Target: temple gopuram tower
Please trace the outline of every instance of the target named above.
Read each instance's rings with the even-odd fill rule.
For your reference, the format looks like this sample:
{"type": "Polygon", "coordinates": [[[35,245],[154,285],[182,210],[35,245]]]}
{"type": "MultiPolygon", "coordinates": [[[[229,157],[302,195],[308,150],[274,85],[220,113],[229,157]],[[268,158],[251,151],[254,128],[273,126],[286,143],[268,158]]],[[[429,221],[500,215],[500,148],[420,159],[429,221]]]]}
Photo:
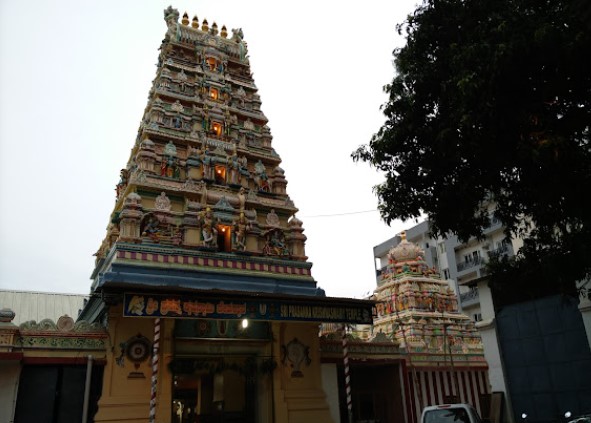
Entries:
{"type": "Polygon", "coordinates": [[[107,326],[111,348],[107,356],[96,422],[201,422],[226,421],[255,422],[333,422],[321,383],[318,332],[319,322],[371,324],[373,302],[326,297],[311,275],[312,264],[306,260],[303,222],[295,217],[297,209],[286,190],[287,182],[279,154],[272,148],[272,137],[250,69],[247,46],[241,28],[228,32],[225,26],[179,15],[171,6],[163,12],[167,30],[159,51],[157,71],[132,151],[115,190],[115,204],[104,239],[97,253],[90,298],[79,318],[107,326]]]}
{"type": "Polygon", "coordinates": [[[409,404],[417,422],[423,406],[453,402],[468,402],[479,408],[480,396],[489,393],[488,373],[481,338],[471,319],[458,311],[457,296],[446,280],[442,280],[438,272],[428,266],[424,259],[424,251],[417,245],[407,241],[403,231],[400,244],[390,250],[388,264],[379,281],[373,297],[377,302],[377,316],[374,320],[373,335],[374,339],[388,339],[397,344],[404,353],[408,370],[405,383],[408,387],[409,404]]]}

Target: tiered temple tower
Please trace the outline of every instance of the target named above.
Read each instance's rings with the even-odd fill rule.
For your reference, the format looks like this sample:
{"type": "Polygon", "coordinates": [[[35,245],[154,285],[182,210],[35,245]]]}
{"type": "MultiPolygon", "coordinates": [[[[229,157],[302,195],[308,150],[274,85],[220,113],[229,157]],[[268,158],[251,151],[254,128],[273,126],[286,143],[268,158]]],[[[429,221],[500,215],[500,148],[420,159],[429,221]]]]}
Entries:
{"type": "Polygon", "coordinates": [[[360,300],[327,298],[311,275],[311,263],[307,261],[302,223],[295,215],[297,209],[286,191],[287,183],[279,154],[272,148],[272,137],[250,69],[247,46],[241,29],[231,30],[184,15],[179,23],[179,12],[170,7],[163,14],[168,29],[159,51],[157,72],[131,154],[117,184],[115,204],[106,235],[96,255],[91,298],[79,318],[106,324],[112,347],[105,366],[103,391],[95,421],[145,422],[150,411],[161,422],[209,421],[220,420],[269,422],[332,421],[321,385],[318,340],[318,322],[371,323],[372,303],[360,300]]]}
{"type": "Polygon", "coordinates": [[[408,241],[403,231],[400,244],[390,250],[388,266],[382,275],[374,295],[377,305],[377,316],[374,320],[373,341],[393,341],[403,351],[408,370],[406,382],[410,389],[410,402],[415,416],[420,416],[421,406],[447,402],[468,402],[479,408],[480,396],[489,393],[488,370],[481,338],[471,319],[458,311],[457,296],[447,281],[442,280],[438,272],[428,266],[424,259],[424,251],[417,245],[408,241]]]}
{"type": "Polygon", "coordinates": [[[382,276],[375,293],[377,304],[377,317],[374,321],[374,335],[380,337],[382,333],[399,343],[401,347],[418,352],[428,352],[442,354],[475,353],[482,355],[482,344],[478,332],[470,318],[458,311],[457,296],[446,280],[441,280],[439,272],[429,267],[424,260],[424,253],[418,245],[408,242],[403,231],[401,243],[390,251],[388,266],[382,276]]]}

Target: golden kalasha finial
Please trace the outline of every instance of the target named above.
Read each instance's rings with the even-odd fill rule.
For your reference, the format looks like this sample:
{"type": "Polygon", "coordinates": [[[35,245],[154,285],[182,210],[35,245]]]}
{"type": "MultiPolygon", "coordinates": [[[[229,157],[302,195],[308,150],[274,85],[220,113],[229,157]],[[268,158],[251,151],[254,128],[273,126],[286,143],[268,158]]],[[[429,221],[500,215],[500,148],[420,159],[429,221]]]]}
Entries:
{"type": "Polygon", "coordinates": [[[209,26],[207,20],[208,19],[204,19],[202,25],[202,31],[207,32],[209,30],[209,26]]]}
{"type": "Polygon", "coordinates": [[[406,231],[402,231],[400,234],[401,239],[401,243],[403,241],[406,241],[407,240],[406,235],[406,231]]]}
{"type": "Polygon", "coordinates": [[[221,30],[221,34],[220,34],[222,38],[227,38],[228,33],[227,30],[226,26],[224,25],[221,30]]]}
{"type": "Polygon", "coordinates": [[[183,15],[182,20],[182,25],[186,25],[185,26],[189,24],[189,20],[187,12],[186,11],[183,15]]]}
{"type": "Polygon", "coordinates": [[[191,26],[194,28],[198,29],[199,28],[199,24],[197,16],[195,15],[192,20],[191,26]]]}
{"type": "Polygon", "coordinates": [[[217,35],[218,33],[218,27],[216,22],[215,21],[212,25],[211,32],[213,35],[217,35]]]}

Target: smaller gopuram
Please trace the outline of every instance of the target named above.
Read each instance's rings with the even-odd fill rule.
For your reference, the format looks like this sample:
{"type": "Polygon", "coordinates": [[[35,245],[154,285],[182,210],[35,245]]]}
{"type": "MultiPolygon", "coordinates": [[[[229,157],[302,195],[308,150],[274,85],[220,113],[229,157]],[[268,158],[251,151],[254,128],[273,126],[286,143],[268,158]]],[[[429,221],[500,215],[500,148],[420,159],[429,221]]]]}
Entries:
{"type": "Polygon", "coordinates": [[[410,400],[418,416],[422,406],[453,401],[470,403],[479,408],[480,396],[487,394],[489,389],[486,364],[481,338],[471,319],[458,311],[458,302],[456,294],[447,281],[441,279],[439,272],[428,266],[424,258],[424,252],[418,245],[407,241],[404,231],[401,235],[402,241],[389,252],[389,262],[378,283],[374,298],[377,302],[377,316],[374,320],[373,338],[390,339],[399,346],[402,352],[406,352],[407,383],[410,388],[410,400]]]}

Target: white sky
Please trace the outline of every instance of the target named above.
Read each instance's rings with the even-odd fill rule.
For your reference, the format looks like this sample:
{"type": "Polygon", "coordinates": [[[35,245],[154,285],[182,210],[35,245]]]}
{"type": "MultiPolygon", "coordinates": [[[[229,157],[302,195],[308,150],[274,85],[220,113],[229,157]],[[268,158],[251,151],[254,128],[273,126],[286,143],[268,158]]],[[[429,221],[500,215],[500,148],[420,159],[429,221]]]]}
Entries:
{"type": "Polygon", "coordinates": [[[392,50],[404,44],[394,27],[415,9],[416,0],[342,1],[327,0],[284,2],[136,0],[132,1],[0,0],[0,288],[88,294],[96,250],[104,237],[115,196],[114,189],[134,143],[156,68],[158,49],[166,30],[162,11],[170,4],[179,10],[228,28],[242,28],[249,47],[251,67],[273,138],[273,147],[280,154],[288,182],[287,191],[297,207],[307,235],[306,252],[313,264],[312,275],[329,296],[359,298],[376,287],[372,248],[414,224],[397,222],[388,227],[381,220],[377,211],[330,217],[311,217],[374,210],[378,202],[371,189],[382,177],[365,163],[353,163],[349,155],[360,145],[367,143],[384,121],[379,108],[387,99],[381,88],[393,79],[392,50]]]}

